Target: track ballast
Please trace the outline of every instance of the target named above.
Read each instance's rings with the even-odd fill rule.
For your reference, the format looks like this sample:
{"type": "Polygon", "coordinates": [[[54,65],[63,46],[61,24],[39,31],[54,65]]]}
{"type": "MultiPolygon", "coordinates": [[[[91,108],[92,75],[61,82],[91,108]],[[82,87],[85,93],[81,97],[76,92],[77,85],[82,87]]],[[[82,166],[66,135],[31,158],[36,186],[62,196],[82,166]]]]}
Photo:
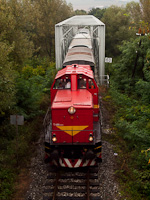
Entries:
{"type": "Polygon", "coordinates": [[[91,168],[73,169],[55,169],[51,170],[50,175],[47,176],[47,179],[45,184],[45,188],[43,196],[43,200],[94,200],[101,200],[100,193],[99,183],[98,178],[98,167],[89,167],[91,168]]]}

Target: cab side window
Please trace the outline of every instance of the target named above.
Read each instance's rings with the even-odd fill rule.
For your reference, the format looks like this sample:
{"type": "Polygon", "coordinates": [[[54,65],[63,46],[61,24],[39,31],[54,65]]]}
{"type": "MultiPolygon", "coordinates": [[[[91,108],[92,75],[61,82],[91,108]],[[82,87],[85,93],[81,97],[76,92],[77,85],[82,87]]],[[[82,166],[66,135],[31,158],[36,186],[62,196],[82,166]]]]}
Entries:
{"type": "Polygon", "coordinates": [[[95,89],[95,86],[92,79],[89,79],[88,81],[88,85],[89,89],[95,89]]]}
{"type": "Polygon", "coordinates": [[[81,76],[79,76],[78,79],[78,89],[85,89],[86,87],[86,82],[87,82],[86,78],[84,78],[81,76]]]}

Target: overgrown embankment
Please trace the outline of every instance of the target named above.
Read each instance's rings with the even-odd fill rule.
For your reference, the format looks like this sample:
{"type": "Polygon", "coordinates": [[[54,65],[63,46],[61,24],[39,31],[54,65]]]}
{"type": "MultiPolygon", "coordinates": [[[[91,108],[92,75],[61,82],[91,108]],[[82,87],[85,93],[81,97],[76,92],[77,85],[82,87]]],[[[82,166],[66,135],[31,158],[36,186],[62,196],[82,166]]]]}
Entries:
{"type": "Polygon", "coordinates": [[[40,128],[42,123],[40,117],[46,109],[45,106],[49,100],[49,90],[55,74],[55,66],[54,62],[55,50],[55,24],[66,19],[72,15],[72,6],[67,4],[64,0],[56,0],[48,1],[42,0],[34,1],[4,0],[0,0],[0,199],[5,200],[9,200],[12,194],[14,182],[20,170],[21,166],[25,165],[30,157],[40,133],[40,128]],[[10,125],[10,115],[17,115],[24,115],[25,122],[24,125],[18,127],[18,137],[16,133],[16,128],[14,125],[10,125]]]}
{"type": "Polygon", "coordinates": [[[111,65],[109,71],[111,75],[109,94],[103,99],[106,101],[111,102],[111,106],[115,106],[115,114],[113,118],[113,124],[115,131],[114,138],[110,138],[115,141],[118,148],[120,160],[120,164],[121,168],[117,172],[121,181],[125,185],[124,189],[130,195],[129,199],[134,199],[138,200],[150,198],[150,153],[150,133],[150,89],[149,91],[150,83],[150,50],[149,48],[150,44],[150,40],[149,36],[142,36],[138,38],[125,43],[120,49],[122,53],[119,60],[115,63],[111,65]],[[137,48],[138,53],[134,52],[137,48]],[[106,97],[109,96],[110,98],[106,97]]]}
{"type": "Polygon", "coordinates": [[[0,174],[0,183],[1,187],[0,192],[0,199],[7,200],[11,199],[12,194],[14,190],[14,183],[20,171],[20,169],[26,166],[34,152],[36,143],[41,133],[42,126],[44,115],[50,102],[50,88],[56,73],[55,64],[48,61],[44,63],[43,59],[40,62],[36,60],[36,65],[32,62],[25,65],[16,76],[15,83],[15,97],[16,101],[12,109],[7,113],[1,113],[1,124],[0,129],[1,133],[0,138],[0,161],[1,165],[0,174]],[[10,124],[10,114],[18,114],[24,116],[24,125],[18,127],[18,135],[16,131],[16,126],[10,124]]]}

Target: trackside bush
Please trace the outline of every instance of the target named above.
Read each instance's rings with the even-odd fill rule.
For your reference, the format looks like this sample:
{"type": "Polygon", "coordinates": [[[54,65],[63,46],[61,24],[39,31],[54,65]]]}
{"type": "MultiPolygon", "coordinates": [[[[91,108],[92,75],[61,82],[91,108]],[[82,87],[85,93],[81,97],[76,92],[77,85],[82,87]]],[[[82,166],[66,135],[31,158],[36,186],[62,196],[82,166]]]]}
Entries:
{"type": "Polygon", "coordinates": [[[120,58],[117,63],[112,65],[111,74],[112,72],[111,79],[110,92],[113,100],[117,107],[117,110],[115,118],[115,125],[118,131],[118,133],[126,142],[127,147],[130,152],[130,156],[132,157],[132,161],[130,164],[133,173],[137,183],[133,186],[136,191],[140,193],[141,197],[144,199],[150,199],[150,165],[149,161],[150,157],[149,151],[147,154],[141,153],[145,150],[150,149],[150,84],[150,38],[145,36],[123,43],[125,44],[120,47],[122,54],[120,58]]]}

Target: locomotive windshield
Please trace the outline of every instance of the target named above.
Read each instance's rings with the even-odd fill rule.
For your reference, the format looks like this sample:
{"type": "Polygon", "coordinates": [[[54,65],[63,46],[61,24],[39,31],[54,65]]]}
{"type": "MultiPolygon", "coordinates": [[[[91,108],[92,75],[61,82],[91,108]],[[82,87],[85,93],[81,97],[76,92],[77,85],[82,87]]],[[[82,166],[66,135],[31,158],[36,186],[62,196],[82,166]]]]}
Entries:
{"type": "Polygon", "coordinates": [[[64,77],[66,78],[62,78],[56,79],[55,83],[53,87],[53,89],[70,89],[71,87],[71,81],[69,77],[64,77]]]}

